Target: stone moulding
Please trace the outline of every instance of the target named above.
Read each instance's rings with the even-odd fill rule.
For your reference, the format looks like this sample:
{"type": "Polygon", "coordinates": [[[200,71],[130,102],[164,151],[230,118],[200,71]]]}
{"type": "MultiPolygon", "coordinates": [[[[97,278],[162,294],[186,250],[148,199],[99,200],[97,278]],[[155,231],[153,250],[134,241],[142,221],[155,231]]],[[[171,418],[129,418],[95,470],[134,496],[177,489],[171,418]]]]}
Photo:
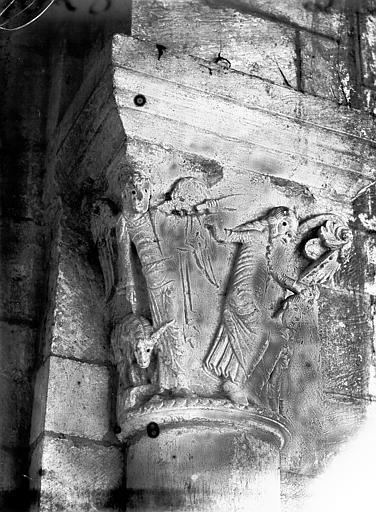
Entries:
{"type": "Polygon", "coordinates": [[[292,426],[288,420],[281,415],[262,408],[237,405],[226,399],[206,398],[199,397],[163,399],[157,396],[133,411],[124,412],[118,419],[122,430],[118,436],[121,441],[126,441],[135,436],[147,435],[147,425],[152,422],[156,423],[167,429],[175,428],[204,426],[210,424],[214,429],[215,425],[222,430],[229,431],[250,431],[257,437],[265,437],[281,449],[290,441],[291,437],[292,426]]]}

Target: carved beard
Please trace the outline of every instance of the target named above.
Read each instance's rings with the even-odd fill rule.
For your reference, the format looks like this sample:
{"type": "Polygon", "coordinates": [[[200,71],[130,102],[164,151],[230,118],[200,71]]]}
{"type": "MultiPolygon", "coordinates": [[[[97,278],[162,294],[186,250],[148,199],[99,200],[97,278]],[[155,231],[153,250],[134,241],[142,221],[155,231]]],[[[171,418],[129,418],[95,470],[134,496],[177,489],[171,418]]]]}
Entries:
{"type": "Polygon", "coordinates": [[[282,236],[276,236],[271,240],[270,247],[269,264],[270,270],[277,271],[285,271],[289,270],[286,268],[291,257],[293,248],[293,243],[285,244],[282,240],[282,236]]]}

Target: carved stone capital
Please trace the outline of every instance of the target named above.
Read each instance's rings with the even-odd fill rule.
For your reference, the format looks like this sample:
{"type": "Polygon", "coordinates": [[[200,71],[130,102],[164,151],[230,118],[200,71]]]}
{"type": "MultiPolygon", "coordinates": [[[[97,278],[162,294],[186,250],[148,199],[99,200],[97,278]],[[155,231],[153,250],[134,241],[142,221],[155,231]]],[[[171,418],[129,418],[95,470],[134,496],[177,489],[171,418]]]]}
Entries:
{"type": "Polygon", "coordinates": [[[108,306],[114,312],[111,342],[119,377],[117,406],[118,422],[124,439],[145,428],[145,423],[153,419],[169,426],[182,422],[214,422],[227,428],[232,425],[257,425],[279,437],[281,447],[288,431],[283,419],[284,405],[290,400],[291,376],[290,367],[294,368],[294,379],[299,373],[298,365],[300,346],[318,341],[317,305],[320,285],[333,277],[351,246],[351,233],[344,220],[334,214],[320,214],[301,221],[293,209],[281,205],[234,227],[231,221],[239,212],[232,206],[238,194],[213,194],[205,182],[195,177],[183,177],[176,181],[154,202],[150,181],[137,170],[132,172],[127,168],[124,179],[117,173],[117,182],[126,184],[119,191],[121,208],[117,212],[109,197],[94,204],[92,219],[92,229],[103,271],[108,306]]]}

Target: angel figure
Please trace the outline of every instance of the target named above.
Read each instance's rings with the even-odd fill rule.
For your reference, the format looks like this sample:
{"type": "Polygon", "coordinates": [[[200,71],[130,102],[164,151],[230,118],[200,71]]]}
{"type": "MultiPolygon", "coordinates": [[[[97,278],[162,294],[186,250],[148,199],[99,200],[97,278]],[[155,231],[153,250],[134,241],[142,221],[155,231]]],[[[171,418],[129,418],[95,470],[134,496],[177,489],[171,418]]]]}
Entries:
{"type": "Polygon", "coordinates": [[[154,228],[154,213],[150,207],[151,187],[149,179],[138,172],[120,176],[121,200],[121,211],[115,215],[108,199],[99,200],[94,206],[92,217],[92,233],[98,248],[100,261],[105,280],[105,291],[107,300],[124,295],[134,314],[150,317],[153,329],[158,330],[163,324],[169,324],[161,337],[159,352],[159,370],[160,388],[171,389],[181,386],[178,380],[180,369],[178,362],[179,348],[181,341],[180,329],[170,322],[175,319],[174,300],[174,281],[169,277],[168,266],[168,258],[164,257],[154,228]]]}
{"type": "MultiPolygon", "coordinates": [[[[217,212],[219,208],[218,201],[214,199],[210,199],[210,194],[206,185],[201,181],[193,177],[185,177],[178,180],[174,185],[170,193],[170,199],[163,202],[160,206],[160,210],[167,215],[176,215],[185,218],[185,228],[184,233],[185,249],[191,256],[196,266],[200,272],[208,282],[217,288],[219,287],[212,265],[212,255],[213,249],[202,219],[208,213],[217,212]]],[[[188,273],[188,265],[185,261],[184,268],[180,270],[184,273],[188,273]]]]}

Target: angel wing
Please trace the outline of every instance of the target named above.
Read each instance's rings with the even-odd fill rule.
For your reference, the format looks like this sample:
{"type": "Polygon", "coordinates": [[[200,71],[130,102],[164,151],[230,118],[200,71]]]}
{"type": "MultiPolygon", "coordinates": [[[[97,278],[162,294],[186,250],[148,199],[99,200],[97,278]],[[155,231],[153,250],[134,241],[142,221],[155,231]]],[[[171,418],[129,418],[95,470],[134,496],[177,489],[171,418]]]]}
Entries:
{"type": "Polygon", "coordinates": [[[93,204],[91,219],[91,229],[93,238],[98,250],[98,254],[101,267],[104,278],[106,302],[110,299],[113,293],[116,282],[116,257],[115,242],[116,236],[115,232],[116,228],[117,215],[114,213],[114,209],[112,203],[109,199],[99,199],[93,204]]]}
{"type": "Polygon", "coordinates": [[[300,277],[300,281],[308,285],[312,285],[321,284],[332,278],[340,266],[338,259],[338,251],[328,251],[321,256],[318,260],[314,262],[305,269],[302,273],[300,277]]]}

